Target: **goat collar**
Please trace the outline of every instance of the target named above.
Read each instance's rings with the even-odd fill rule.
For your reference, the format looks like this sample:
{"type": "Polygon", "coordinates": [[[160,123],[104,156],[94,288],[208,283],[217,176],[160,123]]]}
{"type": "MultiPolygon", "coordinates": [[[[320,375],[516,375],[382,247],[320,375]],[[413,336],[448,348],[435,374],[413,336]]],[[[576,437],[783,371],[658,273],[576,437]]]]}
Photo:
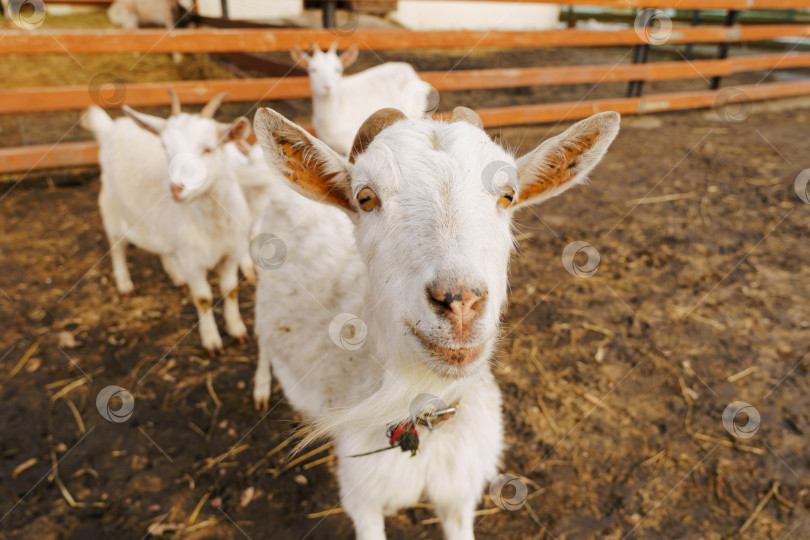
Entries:
{"type": "Polygon", "coordinates": [[[458,400],[447,408],[430,413],[412,417],[406,421],[396,424],[390,424],[387,429],[386,434],[389,440],[389,446],[368,452],[349,456],[352,457],[360,457],[369,455],[399,447],[402,452],[411,451],[411,457],[416,455],[419,445],[419,436],[416,427],[420,425],[427,427],[429,431],[433,431],[438,425],[450,419],[457,411],[458,400]]]}

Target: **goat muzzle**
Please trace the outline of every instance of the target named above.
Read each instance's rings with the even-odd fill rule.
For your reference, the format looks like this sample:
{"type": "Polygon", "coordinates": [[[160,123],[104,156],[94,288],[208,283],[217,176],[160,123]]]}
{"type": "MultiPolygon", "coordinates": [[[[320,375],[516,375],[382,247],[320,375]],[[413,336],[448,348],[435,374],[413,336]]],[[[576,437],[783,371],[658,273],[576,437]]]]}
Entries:
{"type": "Polygon", "coordinates": [[[452,324],[453,337],[463,342],[470,341],[472,325],[485,310],[487,297],[487,290],[485,286],[477,284],[473,285],[459,280],[437,279],[426,287],[428,302],[436,315],[452,324]]]}

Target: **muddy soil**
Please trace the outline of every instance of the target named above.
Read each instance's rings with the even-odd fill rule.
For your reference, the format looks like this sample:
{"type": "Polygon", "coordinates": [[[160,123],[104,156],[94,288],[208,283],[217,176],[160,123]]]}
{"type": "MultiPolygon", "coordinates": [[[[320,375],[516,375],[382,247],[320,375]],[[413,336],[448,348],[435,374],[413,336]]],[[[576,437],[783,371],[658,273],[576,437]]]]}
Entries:
{"type": "MultiPolygon", "coordinates": [[[[530,498],[517,511],[500,510],[485,493],[475,528],[478,538],[807,538],[810,534],[810,380],[807,338],[810,325],[810,207],[795,192],[796,175],[809,166],[806,139],[810,110],[802,100],[755,108],[734,124],[703,110],[629,119],[589,185],[517,214],[518,244],[510,272],[511,298],[494,371],[503,393],[507,450],[502,468],[526,484],[530,498]],[[562,252],[573,241],[588,242],[599,256],[599,268],[588,278],[563,267],[562,252]],[[753,405],[732,424],[723,425],[723,411],[735,400],[753,405]]],[[[255,341],[242,345],[226,338],[226,353],[211,360],[200,347],[195,311],[182,290],[173,288],[155,256],[133,248],[128,255],[137,297],[121,298],[113,287],[106,241],[97,208],[98,183],[92,171],[70,186],[25,181],[0,189],[0,404],[0,538],[141,538],[149,534],[177,538],[352,538],[352,527],[341,508],[328,447],[291,466],[285,445],[300,421],[275,385],[269,414],[254,411],[250,392],[257,351],[255,341]],[[96,395],[107,385],[118,385],[134,395],[134,414],[122,423],[106,421],[96,409],[96,395]]],[[[2,121],[26,139],[11,143],[54,142],[74,120],[65,113],[2,121]]],[[[413,508],[387,519],[390,538],[441,538],[429,508],[413,508]]],[[[442,108],[459,101],[474,106],[551,100],[551,89],[442,95],[442,108]]],[[[521,154],[565,125],[498,129],[491,133],[521,154]]],[[[507,65],[511,55],[474,52],[460,67],[507,65]]],[[[242,284],[239,300],[246,323],[253,328],[253,286],[242,284]]],[[[419,69],[449,69],[460,55],[426,59],[419,69]]],[[[622,89],[567,89],[571,96],[621,95],[622,89]]],[[[306,102],[274,103],[300,120],[308,115],[306,102]]],[[[590,53],[589,64],[622,55],[608,49],[590,53]]],[[[223,110],[222,117],[245,113],[234,103],[223,110]]],[[[514,65],[532,65],[515,52],[514,65]]]]}

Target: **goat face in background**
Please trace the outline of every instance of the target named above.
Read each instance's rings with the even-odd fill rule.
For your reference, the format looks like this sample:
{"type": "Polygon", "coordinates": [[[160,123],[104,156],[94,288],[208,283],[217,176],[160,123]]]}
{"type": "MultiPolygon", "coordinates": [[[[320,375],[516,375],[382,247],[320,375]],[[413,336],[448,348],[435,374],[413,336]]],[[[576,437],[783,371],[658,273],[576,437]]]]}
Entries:
{"type": "Polygon", "coordinates": [[[601,113],[575,125],[517,160],[488,138],[477,115],[468,109],[458,108],[449,123],[425,119],[409,120],[395,109],[384,109],[371,116],[359,131],[348,162],[294,124],[267,108],[257,112],[255,127],[268,161],[282,170],[294,188],[313,199],[334,204],[346,211],[356,224],[357,249],[367,266],[368,290],[363,317],[381,353],[419,362],[446,377],[461,377],[487,362],[498,337],[500,314],[506,302],[508,262],[513,243],[511,221],[515,208],[540,202],[586,180],[587,174],[598,162],[619,130],[619,114],[601,113]]]}
{"type": "Polygon", "coordinates": [[[337,93],[339,88],[344,68],[355,62],[358,56],[358,50],[356,46],[352,46],[341,54],[337,56],[337,42],[333,42],[327,52],[322,51],[316,44],[310,56],[296,46],[291,50],[291,55],[294,61],[300,63],[307,69],[310,79],[311,89],[314,96],[320,98],[326,98],[337,93]]]}
{"type": "Polygon", "coordinates": [[[214,120],[213,116],[226,94],[220,94],[205,105],[199,114],[186,114],[181,112],[179,101],[175,93],[170,89],[172,97],[172,113],[168,120],[138,112],[128,107],[123,107],[124,112],[143,128],[159,136],[168,160],[168,186],[175,200],[179,202],[191,200],[206,192],[218,176],[225,172],[221,170],[224,162],[223,145],[228,142],[245,140],[250,134],[250,122],[242,116],[229,125],[214,120]]]}

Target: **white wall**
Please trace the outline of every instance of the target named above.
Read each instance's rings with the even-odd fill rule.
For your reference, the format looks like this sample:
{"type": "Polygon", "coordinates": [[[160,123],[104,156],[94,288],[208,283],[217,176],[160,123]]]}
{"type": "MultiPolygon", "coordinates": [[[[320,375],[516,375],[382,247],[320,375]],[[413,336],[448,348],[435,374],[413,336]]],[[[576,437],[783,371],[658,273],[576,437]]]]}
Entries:
{"type": "Polygon", "coordinates": [[[542,4],[520,4],[499,2],[427,1],[423,0],[399,0],[396,12],[392,13],[392,18],[407,28],[414,30],[491,30],[519,30],[550,29],[556,25],[559,15],[559,6],[542,4]]]}
{"type": "MultiPolygon", "coordinates": [[[[303,0],[228,0],[229,19],[262,19],[300,16],[303,11],[303,0]]],[[[198,0],[198,9],[200,14],[204,16],[217,17],[221,16],[221,0],[198,0]]]]}

